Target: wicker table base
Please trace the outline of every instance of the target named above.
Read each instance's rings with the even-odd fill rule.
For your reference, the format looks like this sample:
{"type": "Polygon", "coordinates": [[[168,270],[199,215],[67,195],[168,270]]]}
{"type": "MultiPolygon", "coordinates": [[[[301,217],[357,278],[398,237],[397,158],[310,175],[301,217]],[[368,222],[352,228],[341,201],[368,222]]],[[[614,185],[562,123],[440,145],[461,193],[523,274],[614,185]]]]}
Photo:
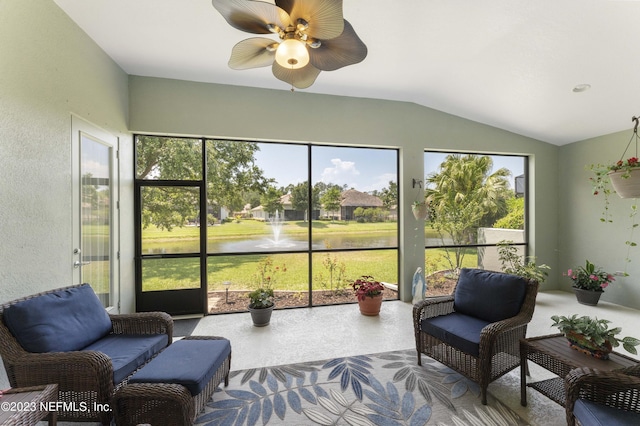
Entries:
{"type": "Polygon", "coordinates": [[[57,422],[56,406],[49,403],[55,403],[58,399],[58,388],[56,383],[52,385],[16,388],[4,391],[0,402],[2,407],[0,410],[0,425],[4,426],[23,425],[35,425],[41,420],[47,417],[49,426],[55,426],[57,422]]]}
{"type": "Polygon", "coordinates": [[[614,370],[639,364],[637,360],[615,352],[610,353],[609,360],[602,360],[589,356],[570,348],[567,339],[561,334],[555,334],[520,340],[521,372],[521,406],[527,406],[526,387],[528,386],[538,391],[560,405],[565,406],[565,397],[564,378],[573,368],[586,367],[606,371],[614,370]],[[534,383],[526,384],[526,375],[527,369],[526,364],[528,359],[557,375],[558,377],[534,383]]]}

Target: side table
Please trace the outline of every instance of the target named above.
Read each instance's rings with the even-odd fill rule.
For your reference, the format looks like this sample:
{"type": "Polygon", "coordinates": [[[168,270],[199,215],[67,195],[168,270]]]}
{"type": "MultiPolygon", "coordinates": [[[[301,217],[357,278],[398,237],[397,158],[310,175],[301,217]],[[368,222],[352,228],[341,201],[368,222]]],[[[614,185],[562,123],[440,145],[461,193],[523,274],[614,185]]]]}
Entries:
{"type": "Polygon", "coordinates": [[[21,425],[35,425],[41,420],[47,417],[49,426],[55,426],[57,423],[57,413],[55,410],[55,403],[58,399],[58,384],[49,384],[51,385],[17,388],[13,388],[3,392],[0,402],[0,425],[4,426],[21,425]]]}
{"type": "Polygon", "coordinates": [[[528,386],[538,391],[560,405],[565,406],[565,397],[564,379],[572,369],[580,367],[587,367],[604,371],[610,371],[632,366],[638,364],[639,361],[624,355],[615,352],[611,353],[608,360],[599,360],[570,348],[567,340],[562,333],[537,337],[520,340],[521,372],[521,405],[526,407],[526,387],[528,386]],[[527,360],[532,361],[558,376],[554,378],[526,384],[527,360]]]}

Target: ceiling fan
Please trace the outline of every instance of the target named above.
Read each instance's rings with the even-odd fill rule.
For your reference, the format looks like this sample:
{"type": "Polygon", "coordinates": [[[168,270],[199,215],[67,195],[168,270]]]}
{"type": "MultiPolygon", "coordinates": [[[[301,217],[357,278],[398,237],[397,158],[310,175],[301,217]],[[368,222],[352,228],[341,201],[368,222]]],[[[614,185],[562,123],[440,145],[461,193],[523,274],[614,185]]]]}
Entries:
{"type": "Polygon", "coordinates": [[[342,0],[276,0],[272,3],[254,0],[212,0],[212,4],[232,27],[247,32],[257,34],[276,34],[280,40],[262,37],[252,37],[239,42],[233,47],[229,63],[230,68],[239,70],[270,66],[275,77],[299,89],[308,88],[313,84],[321,71],[331,71],[361,62],[367,56],[367,48],[357,35],[350,23],[343,18],[342,0]]]}

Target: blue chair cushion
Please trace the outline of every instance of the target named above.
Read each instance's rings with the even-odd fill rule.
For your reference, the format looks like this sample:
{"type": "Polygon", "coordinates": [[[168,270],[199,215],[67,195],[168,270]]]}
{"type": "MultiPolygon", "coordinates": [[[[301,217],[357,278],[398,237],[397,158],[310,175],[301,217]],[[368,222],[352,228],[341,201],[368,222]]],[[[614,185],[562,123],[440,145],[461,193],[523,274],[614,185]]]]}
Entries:
{"type": "Polygon", "coordinates": [[[138,371],[129,379],[129,383],[166,383],[179,384],[185,386],[193,396],[198,395],[203,390],[231,352],[231,346],[228,339],[206,339],[204,340],[180,340],[175,342],[162,352],[148,364],[138,371]]]}
{"type": "Polygon", "coordinates": [[[111,359],[113,370],[113,380],[115,386],[168,345],[168,337],[166,334],[150,335],[139,335],[111,334],[84,348],[83,351],[98,351],[103,353],[111,359]]]}
{"type": "Polygon", "coordinates": [[[42,295],[13,304],[4,310],[4,322],[20,344],[26,351],[35,353],[52,352],[62,352],[79,350],[107,335],[112,329],[111,320],[94,291],[87,283],[79,287],[65,289],[42,295]]]}
{"type": "Polygon", "coordinates": [[[480,336],[482,329],[490,323],[490,322],[462,314],[456,312],[449,314],[436,317],[423,319],[421,323],[421,330],[434,337],[468,354],[479,357],[479,350],[480,336]]]}
{"type": "Polygon", "coordinates": [[[636,425],[640,425],[640,413],[622,410],[611,407],[598,404],[588,400],[578,399],[575,404],[573,412],[575,418],[584,426],[636,425]]]}
{"type": "Polygon", "coordinates": [[[462,268],[454,294],[454,311],[490,322],[497,322],[515,316],[520,312],[526,293],[527,282],[521,277],[477,269],[462,268]]]}

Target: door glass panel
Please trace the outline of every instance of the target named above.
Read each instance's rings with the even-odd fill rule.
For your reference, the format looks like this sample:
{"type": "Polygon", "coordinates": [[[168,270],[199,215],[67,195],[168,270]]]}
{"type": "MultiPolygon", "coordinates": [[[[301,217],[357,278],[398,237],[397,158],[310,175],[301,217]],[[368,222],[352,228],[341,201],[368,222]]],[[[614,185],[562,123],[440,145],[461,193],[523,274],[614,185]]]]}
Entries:
{"type": "Polygon", "coordinates": [[[80,191],[81,207],[80,233],[81,237],[81,250],[80,257],[81,281],[90,284],[106,308],[112,305],[110,299],[112,280],[112,232],[111,228],[112,220],[112,190],[111,186],[112,166],[112,148],[82,133],[81,140],[81,163],[80,167],[81,179],[80,191]]]}
{"type": "Polygon", "coordinates": [[[142,254],[165,254],[200,253],[200,223],[199,200],[199,188],[195,187],[148,186],[141,188],[142,240],[142,254]]]}
{"type": "Polygon", "coordinates": [[[200,288],[201,277],[200,270],[200,258],[147,258],[142,261],[142,292],[200,288]]]}

